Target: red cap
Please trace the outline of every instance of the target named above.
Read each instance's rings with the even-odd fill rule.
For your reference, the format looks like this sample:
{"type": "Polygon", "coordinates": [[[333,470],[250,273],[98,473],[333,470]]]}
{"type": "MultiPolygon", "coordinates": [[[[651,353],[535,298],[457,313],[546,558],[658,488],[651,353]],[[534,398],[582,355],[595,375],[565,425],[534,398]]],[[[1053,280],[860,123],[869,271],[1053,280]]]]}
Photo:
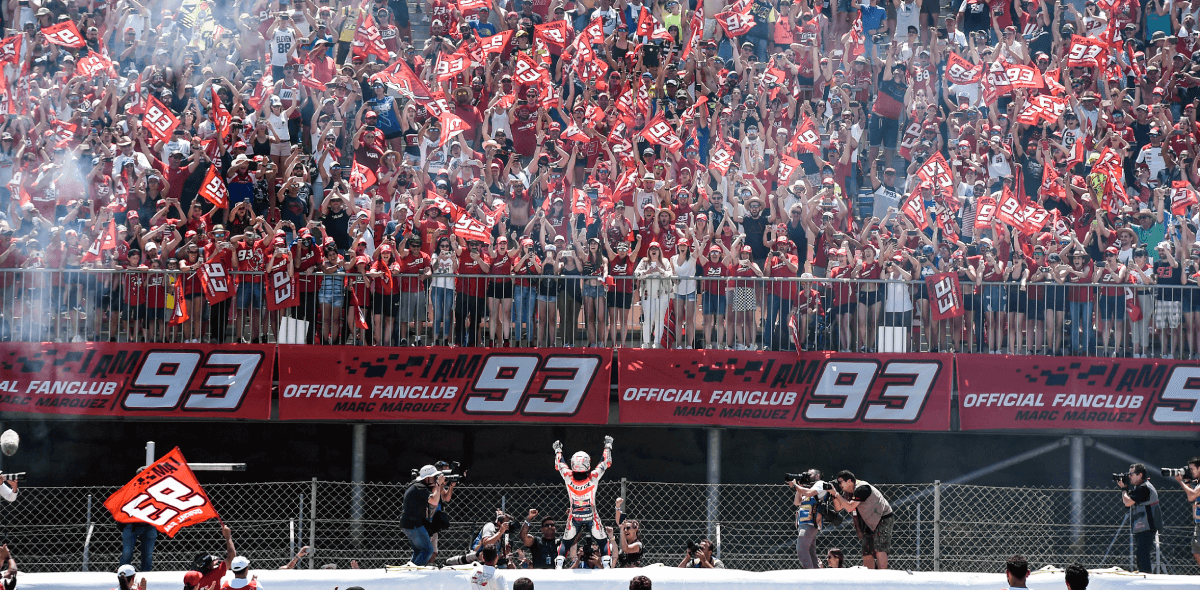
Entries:
{"type": "Polygon", "coordinates": [[[203,577],[201,573],[196,571],[189,571],[184,574],[183,580],[183,584],[187,586],[195,586],[199,584],[203,577]]]}

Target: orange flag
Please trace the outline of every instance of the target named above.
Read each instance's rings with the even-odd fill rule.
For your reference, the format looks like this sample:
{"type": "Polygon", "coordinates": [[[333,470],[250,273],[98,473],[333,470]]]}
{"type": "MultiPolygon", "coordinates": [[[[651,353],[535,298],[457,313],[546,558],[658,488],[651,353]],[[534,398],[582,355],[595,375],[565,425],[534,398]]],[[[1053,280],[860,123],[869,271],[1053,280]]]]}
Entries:
{"type": "Polygon", "coordinates": [[[132,480],[107,499],[105,504],[116,521],[124,523],[149,523],[159,531],[173,537],[181,529],[219,516],[189,467],[180,450],[177,446],[166,455],[142,471],[132,480]]]}
{"type": "Polygon", "coordinates": [[[167,323],[168,327],[182,324],[188,321],[190,317],[182,290],[182,278],[176,279],[174,298],[174,308],[171,317],[167,323]]]}

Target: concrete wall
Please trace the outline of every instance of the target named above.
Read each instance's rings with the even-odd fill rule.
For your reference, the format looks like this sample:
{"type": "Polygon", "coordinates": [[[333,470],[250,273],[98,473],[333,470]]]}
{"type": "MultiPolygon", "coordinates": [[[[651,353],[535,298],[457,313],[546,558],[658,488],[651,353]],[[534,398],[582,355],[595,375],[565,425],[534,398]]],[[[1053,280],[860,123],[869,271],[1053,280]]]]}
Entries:
{"type": "MultiPolygon", "coordinates": [[[[349,481],[352,426],[345,424],[297,424],[122,422],[6,420],[3,427],[16,429],[22,438],[19,454],[4,460],[4,469],[29,471],[29,485],[122,485],[144,461],[144,441],[155,440],[160,455],[179,445],[190,460],[198,462],[246,462],[245,473],[204,473],[203,482],[291,481],[312,479],[349,481]]],[[[705,482],[707,434],[701,429],[626,427],[432,426],[401,424],[376,424],[368,427],[366,480],[380,482],[407,481],[410,469],[440,459],[461,461],[475,482],[554,482],[551,442],[562,438],[567,454],[581,449],[598,456],[605,433],[616,438],[614,465],[605,478],[696,483],[705,482]]],[[[1060,437],[952,433],[921,434],[746,429],[723,431],[722,480],[733,483],[781,483],[782,474],[814,466],[830,474],[844,468],[876,483],[902,483],[946,481],[1009,456],[1055,441],[1060,437]]],[[[1068,456],[1065,448],[972,482],[983,485],[1068,486],[1068,456]]],[[[1200,451],[1197,439],[1162,439],[1121,436],[1098,439],[1146,461],[1163,466],[1181,466],[1200,451]]],[[[1089,448],[1086,485],[1090,487],[1110,486],[1109,474],[1127,468],[1125,463],[1089,448]]]]}

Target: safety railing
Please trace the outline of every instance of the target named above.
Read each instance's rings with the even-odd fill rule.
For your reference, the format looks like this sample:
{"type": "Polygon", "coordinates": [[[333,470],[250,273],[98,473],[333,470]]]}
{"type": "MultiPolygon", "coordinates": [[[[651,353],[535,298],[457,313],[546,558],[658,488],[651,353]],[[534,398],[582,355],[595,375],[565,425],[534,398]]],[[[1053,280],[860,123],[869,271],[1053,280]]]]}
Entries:
{"type": "MultiPolygon", "coordinates": [[[[1081,562],[1088,567],[1120,567],[1132,570],[1128,516],[1117,489],[1082,489],[1081,521],[1074,510],[1074,491],[1060,488],[992,487],[930,483],[878,485],[896,513],[889,560],[890,568],[929,571],[999,571],[1006,557],[1021,552],[1037,567],[1081,562]]],[[[412,552],[399,524],[405,484],[358,484],[316,481],[206,485],[209,497],[232,530],[237,552],[250,558],[257,569],[272,569],[287,563],[303,545],[314,547],[313,556],[300,562],[300,568],[349,567],[352,559],[365,568],[405,564],[412,552]]],[[[798,567],[792,491],[786,485],[702,484],[608,481],[599,485],[597,505],[605,526],[614,526],[614,499],[624,497],[627,515],[639,522],[646,564],[678,565],[688,541],[711,539],[726,567],[760,571],[798,567]]],[[[22,571],[114,571],[122,551],[121,532],[101,504],[116,487],[37,488],[23,486],[15,503],[0,502],[0,525],[22,571]]],[[[531,508],[557,519],[557,534],[562,535],[568,499],[562,485],[487,485],[459,484],[447,509],[453,525],[439,534],[437,562],[465,553],[483,526],[501,509],[512,516],[507,553],[520,561],[520,526],[531,508]]],[[[1155,555],[1156,572],[1200,575],[1190,549],[1193,528],[1191,503],[1171,482],[1159,486],[1164,523],[1155,555]]],[[[153,568],[157,570],[186,569],[198,554],[225,555],[217,521],[208,521],[156,540],[153,568]]],[[[823,529],[816,542],[821,557],[831,548],[843,549],[851,566],[861,563],[858,540],[849,520],[823,529]]],[[[133,564],[140,564],[140,553],[133,553],[133,564]]]]}
{"type": "Polygon", "coordinates": [[[960,282],[958,291],[923,281],[763,277],[691,277],[543,275],[441,275],[316,273],[278,274],[229,272],[219,280],[176,270],[66,270],[18,269],[0,271],[0,339],[26,341],[270,342],[328,344],[580,347],[591,346],[791,350],[797,343],[804,350],[888,352],[938,352],[1188,357],[1200,353],[1200,290],[1195,285],[1177,286],[1040,282],[960,282]],[[217,285],[228,298],[211,297],[204,285],[217,285]]]}

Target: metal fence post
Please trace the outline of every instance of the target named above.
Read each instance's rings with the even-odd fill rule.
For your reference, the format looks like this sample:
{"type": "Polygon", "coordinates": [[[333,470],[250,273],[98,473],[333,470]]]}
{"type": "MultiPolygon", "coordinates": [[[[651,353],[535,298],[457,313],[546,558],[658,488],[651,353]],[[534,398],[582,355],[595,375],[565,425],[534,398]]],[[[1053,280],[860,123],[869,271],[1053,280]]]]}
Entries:
{"type": "Polygon", "coordinates": [[[620,497],[625,500],[624,509],[627,513],[629,510],[629,499],[627,489],[627,478],[621,478],[620,483],[620,497]]]}
{"type": "MultiPolygon", "coordinates": [[[[302,539],[304,530],[304,495],[300,494],[298,497],[298,509],[296,523],[297,523],[296,530],[297,543],[296,552],[304,543],[299,539],[302,539]]],[[[301,563],[297,563],[297,567],[300,567],[301,563]]]]}
{"type": "Polygon", "coordinates": [[[363,495],[364,491],[365,469],[366,424],[354,424],[352,440],[352,460],[351,479],[352,483],[350,492],[351,542],[355,547],[361,546],[362,540],[363,495]]]}
{"type": "Polygon", "coordinates": [[[1072,545],[1081,548],[1083,541],[1084,510],[1083,505],[1083,490],[1085,478],[1085,439],[1081,436],[1070,436],[1070,468],[1072,545]]]}
{"type": "Polygon", "coordinates": [[[89,567],[90,549],[90,542],[93,531],[92,513],[93,495],[88,493],[87,497],[86,520],[86,531],[82,555],[82,571],[87,572],[89,567]]]}
{"type": "Polygon", "coordinates": [[[940,480],[934,480],[934,504],[933,527],[933,571],[940,571],[940,531],[941,509],[941,484],[940,480]]]}
{"type": "MultiPolygon", "coordinates": [[[[310,513],[309,516],[309,546],[315,549],[316,545],[315,541],[316,525],[317,484],[317,478],[313,477],[311,481],[310,513]]],[[[309,569],[314,569],[314,557],[312,553],[309,554],[309,569]]]]}
{"type": "MultiPolygon", "coordinates": [[[[706,505],[707,537],[713,540],[718,532],[717,524],[719,520],[719,488],[721,480],[721,430],[717,428],[708,428],[707,484],[706,505]]],[[[717,542],[714,553],[716,557],[720,558],[721,547],[717,542]]]]}

